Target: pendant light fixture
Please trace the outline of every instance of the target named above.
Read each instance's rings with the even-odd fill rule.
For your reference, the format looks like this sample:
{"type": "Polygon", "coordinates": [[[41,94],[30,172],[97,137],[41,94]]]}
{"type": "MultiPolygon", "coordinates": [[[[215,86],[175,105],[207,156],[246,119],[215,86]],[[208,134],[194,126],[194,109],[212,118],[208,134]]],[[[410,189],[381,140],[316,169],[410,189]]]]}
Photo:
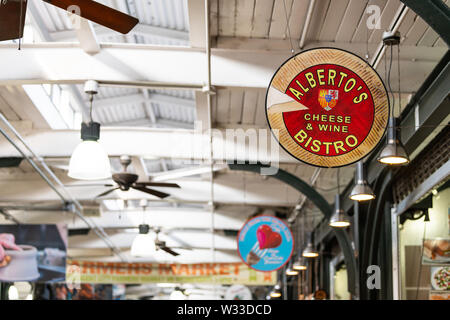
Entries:
{"type": "Polygon", "coordinates": [[[149,234],[150,229],[149,225],[145,223],[145,209],[147,204],[146,200],[141,201],[141,205],[143,208],[143,223],[139,225],[139,233],[134,240],[131,247],[131,255],[135,257],[147,257],[151,256],[155,253],[156,249],[155,242],[154,238],[149,234]]]}
{"type": "Polygon", "coordinates": [[[281,293],[281,286],[278,282],[274,287],[270,293],[270,297],[273,298],[280,298],[282,294],[281,293]]]}
{"type": "Polygon", "coordinates": [[[305,260],[304,257],[301,256],[301,253],[297,258],[295,262],[293,263],[292,268],[295,270],[299,271],[303,271],[307,269],[307,265],[305,260]]]}
{"type": "Polygon", "coordinates": [[[314,248],[313,243],[313,237],[312,232],[311,232],[308,237],[308,240],[307,245],[304,249],[302,253],[302,256],[306,258],[314,258],[318,257],[319,254],[318,253],[314,248]]]}
{"type": "Polygon", "coordinates": [[[350,226],[350,222],[346,216],[345,212],[342,208],[340,202],[340,168],[337,168],[337,193],[335,196],[335,206],[334,211],[331,217],[328,225],[334,228],[345,228],[349,226],[350,226]]]}
{"type": "Polygon", "coordinates": [[[346,216],[344,211],[341,207],[340,202],[340,195],[336,193],[335,198],[335,206],[333,214],[331,218],[330,217],[329,226],[330,226],[334,228],[345,228],[349,226],[350,226],[350,222],[346,216]]]}
{"type": "Polygon", "coordinates": [[[149,233],[150,228],[148,224],[140,224],[139,227],[139,233],[134,240],[132,244],[131,251],[131,255],[135,257],[148,257],[153,255],[156,250],[154,240],[152,236],[149,233]]]}
{"type": "Polygon", "coordinates": [[[92,105],[94,96],[98,91],[98,82],[90,80],[85,83],[85,92],[90,95],[90,123],[82,123],[81,128],[81,137],[82,141],[75,149],[70,159],[68,176],[75,179],[84,180],[94,180],[107,179],[111,177],[111,173],[110,162],[108,156],[98,141],[100,137],[100,124],[92,120],[92,105]]]}
{"type": "MultiPolygon", "coordinates": [[[[297,258],[291,267],[295,270],[299,271],[303,271],[307,269],[307,265],[305,259],[302,255],[302,251],[300,250],[299,250],[297,258]]],[[[304,244],[304,230],[305,224],[301,222],[300,227],[301,225],[301,230],[295,234],[299,235],[297,240],[296,238],[296,240],[297,248],[302,248],[304,244]]]]}
{"type": "Polygon", "coordinates": [[[362,201],[366,201],[375,199],[375,195],[372,189],[368,183],[365,177],[364,170],[364,165],[361,159],[356,165],[355,184],[350,194],[349,198],[352,200],[361,202],[362,201]]]}
{"type": "Polygon", "coordinates": [[[299,274],[299,271],[293,268],[292,261],[288,263],[288,265],[285,272],[287,276],[295,276],[299,274]]]}
{"type": "Polygon", "coordinates": [[[377,160],[383,164],[392,165],[403,165],[409,163],[409,158],[407,153],[402,143],[398,138],[398,130],[396,127],[397,123],[397,119],[392,116],[389,119],[389,124],[387,134],[387,143],[381,152],[377,160]]]}
{"type": "MultiPolygon", "coordinates": [[[[401,90],[399,48],[400,40],[400,32],[390,32],[383,32],[383,40],[385,47],[390,46],[390,60],[387,81],[390,93],[393,98],[393,104],[390,118],[389,118],[387,134],[387,143],[381,152],[377,160],[381,163],[389,165],[403,165],[409,163],[409,157],[402,143],[398,138],[399,134],[399,129],[397,125],[398,120],[394,115],[395,100],[393,94],[390,82],[390,78],[392,66],[393,50],[393,46],[397,44],[397,57],[398,79],[398,113],[400,116],[401,110],[401,90]]],[[[386,53],[385,56],[385,70],[387,65],[386,53]]]]}

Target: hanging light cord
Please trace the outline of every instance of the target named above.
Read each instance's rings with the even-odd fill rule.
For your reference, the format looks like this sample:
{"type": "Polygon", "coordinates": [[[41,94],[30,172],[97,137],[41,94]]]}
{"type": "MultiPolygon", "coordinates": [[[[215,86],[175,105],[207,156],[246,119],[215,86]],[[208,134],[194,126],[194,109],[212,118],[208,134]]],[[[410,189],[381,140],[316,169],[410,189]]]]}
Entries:
{"type": "MultiPolygon", "coordinates": [[[[369,52],[369,28],[366,28],[366,57],[365,55],[366,61],[369,61],[369,55],[370,57],[369,52]]],[[[367,10],[369,1],[367,1],[366,4],[365,13],[368,14],[367,10]]]]}
{"type": "Polygon", "coordinates": [[[337,191],[340,196],[340,169],[338,166],[337,171],[337,191]]]}
{"type": "Polygon", "coordinates": [[[398,116],[400,116],[401,112],[401,86],[400,69],[400,43],[398,43],[397,48],[397,57],[398,75],[398,101],[399,99],[398,108],[398,116]]]}
{"type": "Polygon", "coordinates": [[[293,47],[291,35],[289,23],[289,20],[287,10],[286,4],[285,0],[283,0],[284,9],[286,21],[287,30],[288,32],[288,36],[290,44],[292,56],[295,52],[295,51],[293,47]]]}
{"type": "Polygon", "coordinates": [[[93,108],[93,104],[94,96],[92,93],[90,96],[90,111],[89,109],[90,122],[93,122],[92,112],[93,108]]]}
{"type": "Polygon", "coordinates": [[[19,45],[18,50],[21,50],[21,45],[22,37],[20,37],[23,31],[22,24],[23,18],[23,1],[26,1],[24,0],[20,0],[20,11],[19,28],[19,45]]]}
{"type": "Polygon", "coordinates": [[[393,52],[392,45],[390,45],[390,51],[389,64],[387,81],[388,83],[389,92],[392,97],[392,103],[393,105],[391,109],[392,115],[393,118],[395,114],[394,112],[395,104],[395,99],[391,85],[391,80],[392,62],[392,56],[393,52]]]}
{"type": "MultiPolygon", "coordinates": [[[[384,77],[386,82],[388,81],[387,70],[387,52],[386,45],[383,46],[385,46],[384,63],[384,77]]],[[[390,96],[388,92],[387,98],[388,96],[388,102],[390,106],[390,96]]],[[[392,110],[389,111],[392,113],[392,110]]]]}

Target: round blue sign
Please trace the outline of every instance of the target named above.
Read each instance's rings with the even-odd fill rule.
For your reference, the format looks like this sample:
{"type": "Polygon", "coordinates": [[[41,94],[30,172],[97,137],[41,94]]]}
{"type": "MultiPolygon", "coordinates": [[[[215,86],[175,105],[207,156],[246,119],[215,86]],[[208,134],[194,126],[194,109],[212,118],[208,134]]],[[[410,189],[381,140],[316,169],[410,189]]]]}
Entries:
{"type": "Polygon", "coordinates": [[[292,234],[288,226],[281,220],[272,216],[258,216],[246,222],[238,234],[238,251],[243,261],[250,267],[259,271],[274,271],[284,266],[289,260],[293,252],[294,244],[292,234]]]}

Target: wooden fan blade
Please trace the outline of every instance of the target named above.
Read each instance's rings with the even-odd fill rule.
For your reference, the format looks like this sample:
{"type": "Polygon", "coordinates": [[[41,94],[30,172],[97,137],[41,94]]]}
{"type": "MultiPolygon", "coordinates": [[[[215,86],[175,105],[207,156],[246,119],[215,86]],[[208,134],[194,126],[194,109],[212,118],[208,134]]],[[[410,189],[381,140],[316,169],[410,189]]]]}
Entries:
{"type": "Polygon", "coordinates": [[[70,185],[65,185],[63,186],[67,188],[76,187],[112,187],[115,185],[111,184],[74,184],[70,185]]]}
{"type": "Polygon", "coordinates": [[[92,0],[43,0],[48,3],[92,21],[126,35],[139,21],[138,19],[92,0]],[[71,6],[77,6],[80,10],[72,10],[71,6]]]}
{"type": "Polygon", "coordinates": [[[145,188],[147,187],[138,186],[134,185],[136,186],[132,186],[131,188],[147,193],[158,197],[162,199],[167,197],[171,195],[163,192],[162,192],[151,189],[145,188]]]}
{"type": "Polygon", "coordinates": [[[180,254],[167,247],[163,246],[161,247],[160,248],[160,249],[174,256],[178,256],[180,254]]]}
{"type": "Polygon", "coordinates": [[[120,188],[118,187],[114,188],[113,188],[102,193],[96,196],[95,198],[97,198],[107,195],[116,190],[120,188]]]}
{"type": "Polygon", "coordinates": [[[4,4],[0,2],[0,41],[10,40],[15,39],[22,38],[23,34],[27,5],[27,1],[8,1],[4,4]],[[21,2],[22,4],[22,11],[21,8],[21,2]],[[21,10],[22,12],[22,18],[21,15],[21,10]]]}
{"type": "Polygon", "coordinates": [[[160,182],[162,183],[156,182],[137,182],[136,185],[143,186],[148,186],[161,187],[176,188],[180,188],[180,186],[178,184],[174,183],[166,183],[160,182]]]}

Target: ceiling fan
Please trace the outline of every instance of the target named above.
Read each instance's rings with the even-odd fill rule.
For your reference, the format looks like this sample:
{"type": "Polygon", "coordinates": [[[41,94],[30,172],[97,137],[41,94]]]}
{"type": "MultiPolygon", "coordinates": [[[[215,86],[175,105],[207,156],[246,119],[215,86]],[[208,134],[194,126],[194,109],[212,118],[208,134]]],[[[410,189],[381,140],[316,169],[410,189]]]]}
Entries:
{"type": "MultiPolygon", "coordinates": [[[[120,33],[125,34],[132,30],[139,21],[138,19],[107,6],[92,0],[42,0],[45,2],[77,15],[104,26],[120,33]]],[[[24,29],[26,10],[28,0],[0,0],[0,41],[22,38],[24,29]]]]}
{"type": "Polygon", "coordinates": [[[174,256],[180,255],[167,246],[166,247],[166,242],[159,239],[159,234],[161,230],[158,228],[152,228],[147,224],[143,223],[139,225],[139,234],[133,242],[131,249],[131,254],[134,256],[146,256],[154,251],[162,250],[174,256]],[[154,241],[149,234],[150,229],[154,231],[156,235],[154,241]]]}
{"type": "Polygon", "coordinates": [[[111,175],[113,180],[118,186],[108,190],[96,196],[98,198],[106,195],[116,190],[128,191],[130,188],[153,195],[162,199],[171,195],[160,191],[152,189],[146,187],[150,186],[157,187],[180,188],[179,184],[171,183],[145,182],[137,182],[139,176],[135,174],[129,173],[127,172],[127,168],[131,162],[131,158],[125,155],[120,157],[120,162],[123,167],[123,172],[111,175]]]}
{"type": "Polygon", "coordinates": [[[155,228],[154,230],[156,234],[155,243],[156,250],[162,250],[174,256],[178,256],[180,254],[174,251],[170,248],[166,246],[166,242],[164,241],[159,240],[158,236],[160,231],[160,229],[159,228],[155,228]]]}

